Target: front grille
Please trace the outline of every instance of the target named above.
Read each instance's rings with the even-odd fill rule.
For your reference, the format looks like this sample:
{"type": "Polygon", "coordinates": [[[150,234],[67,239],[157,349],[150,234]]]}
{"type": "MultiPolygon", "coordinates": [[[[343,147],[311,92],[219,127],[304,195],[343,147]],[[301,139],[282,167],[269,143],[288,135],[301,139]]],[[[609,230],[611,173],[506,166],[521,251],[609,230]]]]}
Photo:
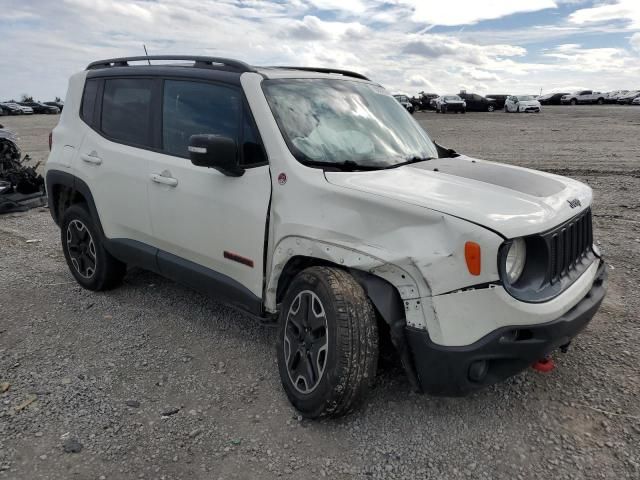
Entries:
{"type": "Polygon", "coordinates": [[[547,241],[550,249],[549,256],[550,266],[549,279],[551,283],[555,283],[561,278],[577,267],[584,256],[585,256],[591,251],[593,242],[592,227],[592,219],[591,210],[587,209],[579,215],[546,235],[547,241]]]}

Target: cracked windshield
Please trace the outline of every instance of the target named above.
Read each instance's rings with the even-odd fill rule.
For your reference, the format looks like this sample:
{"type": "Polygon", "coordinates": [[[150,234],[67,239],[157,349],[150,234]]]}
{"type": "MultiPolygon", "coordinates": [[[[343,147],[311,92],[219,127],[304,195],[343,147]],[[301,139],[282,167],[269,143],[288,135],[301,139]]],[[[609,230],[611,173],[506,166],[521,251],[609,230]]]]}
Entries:
{"type": "Polygon", "coordinates": [[[413,119],[400,103],[379,86],[344,80],[302,79],[264,81],[264,89],[271,108],[294,156],[303,163],[376,168],[387,168],[418,160],[437,157],[436,147],[425,132],[413,119]]]}

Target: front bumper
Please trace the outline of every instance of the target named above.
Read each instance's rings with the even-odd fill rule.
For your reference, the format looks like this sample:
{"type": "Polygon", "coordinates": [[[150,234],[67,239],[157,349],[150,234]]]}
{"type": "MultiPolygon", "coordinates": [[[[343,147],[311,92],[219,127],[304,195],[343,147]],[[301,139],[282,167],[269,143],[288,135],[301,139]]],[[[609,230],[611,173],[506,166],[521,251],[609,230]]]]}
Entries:
{"type": "Polygon", "coordinates": [[[427,331],[406,327],[406,336],[413,355],[414,363],[421,389],[429,394],[448,396],[461,396],[488,385],[499,382],[521,371],[561,347],[568,345],[573,337],[583,330],[599,308],[606,291],[606,268],[602,260],[590,290],[573,308],[555,320],[543,324],[508,326],[493,331],[471,345],[463,346],[444,346],[433,343],[427,331]]]}

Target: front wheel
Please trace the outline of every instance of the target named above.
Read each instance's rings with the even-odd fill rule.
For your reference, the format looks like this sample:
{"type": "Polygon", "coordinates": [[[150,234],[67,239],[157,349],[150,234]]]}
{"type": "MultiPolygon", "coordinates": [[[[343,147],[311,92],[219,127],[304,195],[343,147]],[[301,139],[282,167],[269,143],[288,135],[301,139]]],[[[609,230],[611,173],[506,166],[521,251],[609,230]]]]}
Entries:
{"type": "Polygon", "coordinates": [[[577,100],[576,99],[572,99],[570,102],[571,105],[575,106],[577,104],[577,100]]]}
{"type": "Polygon", "coordinates": [[[348,272],[333,267],[312,267],[303,271],[295,277],[285,296],[280,316],[277,344],[277,355],[279,371],[283,387],[291,403],[307,418],[317,418],[323,416],[337,417],[348,413],[364,398],[374,380],[378,358],[378,335],[376,318],[373,307],[363,289],[348,272]]]}
{"type": "Polygon", "coordinates": [[[487,107],[487,111],[489,112],[493,112],[495,109],[494,105],[490,105],[487,107]]]}

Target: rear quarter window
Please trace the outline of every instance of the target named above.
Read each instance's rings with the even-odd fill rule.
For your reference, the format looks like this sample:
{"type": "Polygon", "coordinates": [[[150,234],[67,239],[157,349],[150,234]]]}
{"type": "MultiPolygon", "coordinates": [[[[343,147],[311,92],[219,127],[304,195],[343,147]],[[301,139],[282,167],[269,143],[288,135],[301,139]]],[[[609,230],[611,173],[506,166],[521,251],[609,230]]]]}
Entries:
{"type": "Polygon", "coordinates": [[[85,83],[80,114],[82,120],[90,126],[94,126],[94,117],[96,101],[96,97],[98,89],[98,80],[94,79],[88,79],[85,83]]]}

